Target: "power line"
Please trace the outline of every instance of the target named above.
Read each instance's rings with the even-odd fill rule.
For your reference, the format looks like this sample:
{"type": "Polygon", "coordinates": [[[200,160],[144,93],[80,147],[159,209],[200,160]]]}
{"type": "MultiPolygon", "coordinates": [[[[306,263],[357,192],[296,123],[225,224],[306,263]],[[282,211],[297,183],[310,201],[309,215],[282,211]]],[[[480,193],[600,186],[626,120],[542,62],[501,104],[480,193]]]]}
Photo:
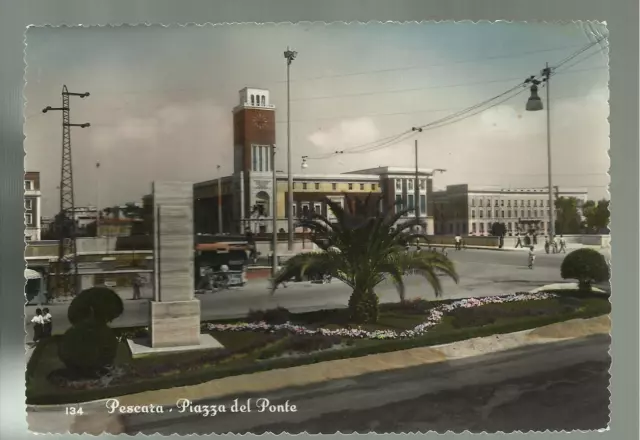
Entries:
{"type": "MultiPolygon", "coordinates": [[[[526,90],[524,87],[527,83],[523,81],[510,89],[494,97],[456,113],[424,125],[417,128],[428,129],[439,128],[452,123],[461,121],[505,102],[522,93],[526,90]],[[487,108],[482,107],[506,95],[507,97],[493,104],[487,108]],[[516,93],[512,93],[519,88],[522,89],[516,93]],[[481,109],[480,111],[472,112],[477,109],[481,109]],[[457,119],[460,115],[465,117],[457,119]]],[[[587,45],[573,54],[567,57],[557,64],[556,68],[565,64],[606,38],[607,37],[603,37],[587,45]]],[[[358,152],[367,152],[376,151],[390,146],[401,141],[399,140],[392,142],[376,145],[366,148],[358,152]]],[[[374,142],[355,147],[348,148],[342,151],[338,151],[333,154],[342,154],[346,151],[364,147],[370,144],[374,144],[374,142]]],[[[409,133],[410,129],[398,134],[398,140],[402,136],[409,133]]]]}
{"type": "MultiPolygon", "coordinates": [[[[350,118],[355,118],[367,116],[387,116],[426,113],[456,110],[460,108],[448,108],[444,109],[433,109],[404,112],[382,113],[375,113],[356,115],[337,116],[307,119],[301,119],[291,120],[291,122],[303,122],[319,120],[330,120],[350,118]]],[[[449,85],[437,86],[431,86],[424,88],[419,88],[419,90],[472,86],[486,84],[509,82],[516,81],[520,79],[519,77],[511,77],[498,80],[493,80],[478,82],[470,82],[449,85]]],[[[598,66],[580,69],[568,70],[575,65],[580,63],[576,63],[554,74],[559,75],[589,72],[598,69],[608,68],[608,66],[598,66]]],[[[26,121],[41,114],[41,112],[35,112],[25,116],[26,121]]],[[[279,120],[275,123],[280,124],[286,123],[286,120],[279,120]]],[[[115,110],[124,108],[122,105],[113,109],[115,110]]],[[[157,105],[153,108],[159,108],[163,105],[157,105]]],[[[385,93],[391,94],[394,92],[390,91],[385,93]]]]}
{"type": "MultiPolygon", "coordinates": [[[[502,59],[509,59],[518,58],[540,53],[559,51],[575,47],[583,46],[580,44],[575,44],[562,47],[542,49],[529,51],[491,56],[481,57],[469,60],[461,60],[445,63],[441,63],[425,65],[413,65],[401,67],[370,70],[339,74],[325,75],[296,79],[290,82],[314,81],[323,79],[347,77],[401,71],[418,70],[427,69],[435,67],[444,67],[453,65],[477,63],[489,60],[502,59]]],[[[283,80],[271,81],[271,83],[285,83],[283,80]]]]}
{"type": "MultiPolygon", "coordinates": [[[[596,176],[608,176],[608,173],[554,173],[554,176],[571,177],[596,176]]],[[[527,177],[532,176],[532,177],[547,176],[547,173],[500,173],[499,176],[515,176],[513,177],[523,176],[527,177]]],[[[494,173],[487,173],[469,172],[465,172],[465,174],[476,175],[497,175],[494,173]]]]}

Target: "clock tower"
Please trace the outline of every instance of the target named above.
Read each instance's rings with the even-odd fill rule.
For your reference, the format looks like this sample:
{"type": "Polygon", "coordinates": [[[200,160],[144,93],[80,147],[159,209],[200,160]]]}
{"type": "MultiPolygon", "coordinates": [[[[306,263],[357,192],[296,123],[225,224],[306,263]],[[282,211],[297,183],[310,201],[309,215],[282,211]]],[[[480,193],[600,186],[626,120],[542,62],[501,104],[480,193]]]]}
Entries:
{"type": "MultiPolygon", "coordinates": [[[[271,177],[274,165],[272,161],[272,149],[276,142],[275,129],[275,106],[270,103],[269,90],[247,87],[239,91],[239,103],[233,110],[234,136],[234,174],[241,182],[238,189],[240,193],[240,208],[241,216],[245,222],[249,220],[253,206],[259,206],[265,218],[270,216],[273,194],[272,181],[271,177]]],[[[258,232],[266,227],[266,221],[264,226],[257,225],[258,232]]]]}

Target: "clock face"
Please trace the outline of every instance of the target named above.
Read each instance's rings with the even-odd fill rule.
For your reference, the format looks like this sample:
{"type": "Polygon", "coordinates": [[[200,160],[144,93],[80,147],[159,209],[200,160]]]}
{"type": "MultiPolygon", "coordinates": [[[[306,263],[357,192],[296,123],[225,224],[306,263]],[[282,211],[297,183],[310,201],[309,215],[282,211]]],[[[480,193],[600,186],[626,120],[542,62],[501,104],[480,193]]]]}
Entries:
{"type": "Polygon", "coordinates": [[[267,125],[268,121],[265,115],[261,113],[259,113],[253,118],[253,122],[256,127],[260,129],[264,129],[267,125]]]}

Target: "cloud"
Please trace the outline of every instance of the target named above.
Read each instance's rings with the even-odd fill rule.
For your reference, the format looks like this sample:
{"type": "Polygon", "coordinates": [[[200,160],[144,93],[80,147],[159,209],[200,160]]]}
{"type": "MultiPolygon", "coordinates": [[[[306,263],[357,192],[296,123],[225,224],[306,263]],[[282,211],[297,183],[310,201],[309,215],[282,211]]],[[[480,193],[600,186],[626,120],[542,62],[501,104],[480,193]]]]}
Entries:
{"type": "Polygon", "coordinates": [[[319,150],[323,152],[330,152],[342,150],[358,146],[379,140],[381,136],[380,132],[371,118],[357,118],[359,119],[345,120],[336,125],[328,130],[320,129],[308,136],[308,140],[319,150]]]}

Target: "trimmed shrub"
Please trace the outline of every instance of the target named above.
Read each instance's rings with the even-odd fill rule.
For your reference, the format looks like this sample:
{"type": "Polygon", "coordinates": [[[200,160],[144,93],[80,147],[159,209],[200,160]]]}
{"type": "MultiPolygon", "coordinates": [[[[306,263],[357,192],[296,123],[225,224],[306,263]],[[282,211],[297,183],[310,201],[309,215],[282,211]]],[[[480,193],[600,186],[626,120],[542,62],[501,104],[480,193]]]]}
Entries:
{"type": "Polygon", "coordinates": [[[564,259],[561,266],[561,277],[564,279],[574,279],[578,281],[579,290],[590,292],[592,283],[603,282],[609,280],[610,276],[609,267],[604,256],[595,250],[586,248],[571,251],[564,259]]]}
{"type": "Polygon", "coordinates": [[[58,346],[58,355],[60,359],[71,373],[80,377],[92,376],[113,363],[117,352],[118,342],[116,335],[104,322],[87,320],[74,325],[65,332],[58,346]]]}
{"type": "Polygon", "coordinates": [[[81,292],[74,298],[69,307],[67,312],[70,323],[74,325],[89,319],[104,323],[109,323],[121,315],[124,310],[124,305],[122,300],[119,295],[112,290],[106,287],[92,287],[81,292]]]}

